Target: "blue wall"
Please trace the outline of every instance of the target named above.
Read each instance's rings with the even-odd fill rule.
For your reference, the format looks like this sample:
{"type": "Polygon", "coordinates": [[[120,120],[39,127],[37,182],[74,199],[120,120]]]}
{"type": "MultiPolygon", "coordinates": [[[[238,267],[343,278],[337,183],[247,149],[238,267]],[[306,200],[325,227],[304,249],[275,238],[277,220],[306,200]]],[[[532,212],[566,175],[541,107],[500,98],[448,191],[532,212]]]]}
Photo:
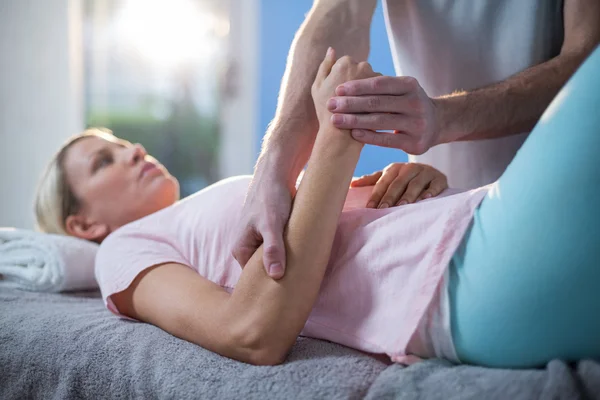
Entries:
{"type": "MultiPolygon", "coordinates": [[[[260,26],[260,69],[259,96],[260,101],[259,112],[259,136],[256,140],[256,154],[258,155],[263,135],[275,112],[278,94],[288,52],[295,33],[303,21],[306,14],[311,8],[313,0],[296,0],[292,1],[270,0],[261,0],[261,5],[259,26],[260,26]]],[[[389,47],[381,5],[379,2],[374,16],[371,31],[371,50],[369,60],[374,70],[385,75],[394,75],[393,65],[389,47]]],[[[367,174],[383,168],[392,162],[408,160],[406,154],[402,151],[370,146],[365,146],[354,175],[367,174]]]]}

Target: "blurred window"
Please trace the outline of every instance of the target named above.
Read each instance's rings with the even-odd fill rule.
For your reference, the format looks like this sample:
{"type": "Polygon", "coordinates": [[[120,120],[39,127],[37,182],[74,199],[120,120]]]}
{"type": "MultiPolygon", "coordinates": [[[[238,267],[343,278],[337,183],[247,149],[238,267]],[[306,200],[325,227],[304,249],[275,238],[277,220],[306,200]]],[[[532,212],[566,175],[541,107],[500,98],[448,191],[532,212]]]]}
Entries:
{"type": "Polygon", "coordinates": [[[84,71],[86,114],[86,126],[111,128],[115,135],[135,143],[140,143],[180,181],[182,198],[216,181],[219,176],[219,78],[225,67],[229,29],[227,1],[210,0],[86,0],[84,8],[84,71]]]}

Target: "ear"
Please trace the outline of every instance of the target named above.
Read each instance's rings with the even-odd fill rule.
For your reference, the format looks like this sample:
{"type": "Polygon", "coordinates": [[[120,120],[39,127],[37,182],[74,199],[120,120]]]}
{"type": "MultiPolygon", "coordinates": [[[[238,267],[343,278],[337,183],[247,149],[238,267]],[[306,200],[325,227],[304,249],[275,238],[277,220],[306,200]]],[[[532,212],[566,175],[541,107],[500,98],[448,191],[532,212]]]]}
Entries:
{"type": "Polygon", "coordinates": [[[65,222],[66,231],[71,235],[82,239],[99,242],[103,239],[110,233],[108,225],[99,223],[88,219],[88,218],[83,215],[78,214],[68,216],[65,222]]]}

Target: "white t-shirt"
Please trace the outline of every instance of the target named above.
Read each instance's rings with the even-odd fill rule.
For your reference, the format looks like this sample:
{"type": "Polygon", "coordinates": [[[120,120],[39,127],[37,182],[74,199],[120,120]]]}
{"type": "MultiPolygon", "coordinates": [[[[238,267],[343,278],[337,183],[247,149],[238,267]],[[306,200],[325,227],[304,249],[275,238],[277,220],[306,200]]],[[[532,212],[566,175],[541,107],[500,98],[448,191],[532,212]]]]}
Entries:
{"type": "MultiPolygon", "coordinates": [[[[503,80],[529,67],[545,61],[557,55],[563,42],[562,0],[383,0],[384,12],[396,74],[415,77],[430,97],[440,96],[459,90],[470,90],[483,87],[503,80]]],[[[446,174],[452,188],[472,188],[488,184],[498,179],[510,162],[526,138],[528,133],[517,135],[496,139],[462,142],[439,145],[420,156],[410,156],[409,160],[432,165],[446,174]]]]}

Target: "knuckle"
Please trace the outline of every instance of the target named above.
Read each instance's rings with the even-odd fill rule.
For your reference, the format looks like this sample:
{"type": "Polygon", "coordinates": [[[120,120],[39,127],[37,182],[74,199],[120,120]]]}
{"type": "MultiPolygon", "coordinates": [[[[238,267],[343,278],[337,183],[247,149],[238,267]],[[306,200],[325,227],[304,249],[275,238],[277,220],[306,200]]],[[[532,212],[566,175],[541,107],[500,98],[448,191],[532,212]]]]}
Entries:
{"type": "Polygon", "coordinates": [[[441,190],[442,190],[448,187],[448,183],[447,178],[446,176],[442,174],[443,175],[439,178],[439,182],[438,189],[441,190]]]}
{"type": "Polygon", "coordinates": [[[384,146],[385,146],[386,140],[385,135],[382,135],[378,134],[374,136],[374,140],[373,141],[375,145],[384,146]]]}
{"type": "Polygon", "coordinates": [[[352,110],[356,108],[357,108],[358,104],[355,98],[349,97],[343,96],[345,97],[340,98],[340,107],[343,107],[343,109],[348,110],[352,110]]]}
{"type": "Polygon", "coordinates": [[[374,109],[378,109],[381,105],[381,101],[380,97],[374,96],[369,98],[368,97],[367,104],[368,108],[372,110],[374,109]]]}
{"type": "Polygon", "coordinates": [[[371,65],[367,62],[363,62],[365,61],[358,63],[358,70],[362,73],[371,73],[372,71],[371,65]]]}
{"type": "Polygon", "coordinates": [[[423,188],[419,185],[418,185],[413,182],[411,182],[408,186],[405,192],[404,196],[411,199],[415,199],[421,192],[423,188]]]}
{"type": "Polygon", "coordinates": [[[417,140],[413,145],[412,154],[416,155],[420,155],[424,154],[427,150],[427,147],[422,139],[421,140],[417,140]]]}
{"type": "Polygon", "coordinates": [[[405,165],[404,169],[408,171],[411,171],[418,167],[418,165],[419,164],[410,162],[405,165]]]}
{"type": "Polygon", "coordinates": [[[338,60],[338,63],[342,66],[349,66],[353,61],[351,57],[347,55],[343,56],[338,60]]]}
{"type": "Polygon", "coordinates": [[[384,175],[386,176],[390,174],[395,174],[397,170],[396,164],[395,163],[391,163],[382,170],[383,174],[384,175]]]}
{"type": "Polygon", "coordinates": [[[279,252],[276,246],[271,245],[266,247],[265,246],[264,252],[265,256],[269,258],[274,258],[278,256],[279,252]]]}
{"type": "Polygon", "coordinates": [[[407,76],[403,77],[404,82],[407,88],[412,91],[416,90],[418,86],[418,82],[416,78],[410,76],[407,76]]]}
{"type": "Polygon", "coordinates": [[[393,137],[390,135],[381,135],[382,139],[382,142],[385,147],[393,147],[393,137]]]}
{"type": "Polygon", "coordinates": [[[382,77],[376,77],[376,78],[372,80],[371,85],[372,90],[375,91],[379,91],[385,88],[386,84],[386,80],[385,77],[381,76],[382,77]]]}
{"type": "Polygon", "coordinates": [[[392,164],[388,170],[387,168],[385,175],[388,177],[396,177],[400,174],[401,168],[400,166],[392,164]]]}
{"type": "Polygon", "coordinates": [[[421,164],[415,164],[413,168],[415,175],[416,175],[424,171],[425,170],[425,166],[421,164]]]}

